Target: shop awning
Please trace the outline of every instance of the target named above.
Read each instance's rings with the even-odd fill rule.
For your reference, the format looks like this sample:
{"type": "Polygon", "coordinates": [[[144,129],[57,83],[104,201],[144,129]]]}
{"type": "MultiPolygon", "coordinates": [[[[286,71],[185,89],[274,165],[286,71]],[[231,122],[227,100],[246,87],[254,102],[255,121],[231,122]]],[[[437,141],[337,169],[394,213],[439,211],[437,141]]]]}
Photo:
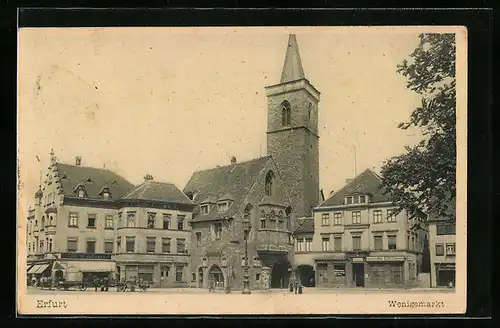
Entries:
{"type": "Polygon", "coordinates": [[[41,265],[37,265],[37,266],[36,270],[35,270],[30,273],[36,274],[40,274],[44,272],[50,265],[51,264],[43,264],[41,265]]]}
{"type": "Polygon", "coordinates": [[[34,274],[36,270],[41,266],[39,265],[34,265],[30,267],[27,272],[29,274],[34,274]]]}

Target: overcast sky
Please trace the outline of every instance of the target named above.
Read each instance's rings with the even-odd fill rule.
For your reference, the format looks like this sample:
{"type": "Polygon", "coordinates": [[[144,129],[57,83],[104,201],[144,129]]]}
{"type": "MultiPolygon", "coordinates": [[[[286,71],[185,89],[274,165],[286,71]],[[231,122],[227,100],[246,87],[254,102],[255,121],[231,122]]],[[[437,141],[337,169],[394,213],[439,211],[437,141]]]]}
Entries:
{"type": "Polygon", "coordinates": [[[22,207],[31,205],[38,183],[40,169],[47,169],[51,147],[61,162],[74,163],[75,156],[82,156],[82,165],[113,169],[133,183],[140,183],[146,173],[152,174],[156,180],[172,182],[182,189],[194,171],[229,164],[231,155],[242,161],[266,155],[266,119],[267,103],[264,87],[279,82],[289,33],[296,33],[306,78],[322,93],[319,108],[320,157],[320,186],[326,194],[341,187],[347,179],[369,167],[378,172],[385,159],[404,152],[404,145],[416,143],[421,137],[417,130],[404,131],[397,128],[398,123],[408,120],[410,113],[419,102],[419,97],[406,88],[406,79],[396,72],[397,64],[409,56],[418,43],[418,30],[345,28],[252,28],[214,28],[210,29],[176,28],[101,28],[95,29],[22,29],[19,35],[19,154],[22,207]],[[354,146],[357,154],[356,169],[354,163],[354,146]]]}

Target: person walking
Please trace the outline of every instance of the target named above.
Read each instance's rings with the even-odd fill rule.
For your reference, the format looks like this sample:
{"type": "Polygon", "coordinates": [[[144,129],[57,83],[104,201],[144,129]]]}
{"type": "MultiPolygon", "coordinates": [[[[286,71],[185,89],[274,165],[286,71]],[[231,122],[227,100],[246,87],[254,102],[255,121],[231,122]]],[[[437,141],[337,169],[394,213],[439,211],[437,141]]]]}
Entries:
{"type": "Polygon", "coordinates": [[[96,292],[97,291],[98,291],[99,284],[99,280],[97,276],[94,276],[93,279],[93,284],[96,292]]]}
{"type": "Polygon", "coordinates": [[[294,282],[294,290],[295,294],[297,294],[298,288],[298,282],[296,279],[294,282]]]}

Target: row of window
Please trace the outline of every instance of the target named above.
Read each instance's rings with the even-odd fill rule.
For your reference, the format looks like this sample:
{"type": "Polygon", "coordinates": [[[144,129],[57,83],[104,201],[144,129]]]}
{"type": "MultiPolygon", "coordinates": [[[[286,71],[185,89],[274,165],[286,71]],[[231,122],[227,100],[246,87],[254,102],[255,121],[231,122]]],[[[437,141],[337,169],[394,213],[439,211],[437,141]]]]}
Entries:
{"type": "MultiPolygon", "coordinates": [[[[342,251],[342,235],[334,235],[333,240],[333,249],[331,249],[330,244],[330,237],[322,237],[322,251],[342,251]]],[[[302,239],[297,239],[296,246],[296,252],[308,252],[312,251],[312,238],[306,238],[302,239]]],[[[374,250],[384,250],[383,239],[383,235],[374,235],[374,250]]],[[[397,250],[396,235],[388,235],[387,242],[387,249],[392,250],[397,250]]],[[[362,248],[360,235],[353,235],[352,238],[352,250],[361,250],[362,248]]]]}
{"type": "Polygon", "coordinates": [[[53,239],[52,237],[48,237],[44,240],[38,240],[38,237],[35,237],[35,241],[33,242],[29,242],[28,245],[28,252],[31,253],[41,253],[45,251],[45,244],[47,248],[46,251],[48,252],[52,252],[53,248],[53,239]]]}
{"type": "MultiPolygon", "coordinates": [[[[159,228],[156,223],[157,219],[155,213],[148,213],[147,225],[146,227],[151,229],[160,228],[166,230],[171,229],[171,214],[163,214],[163,218],[161,222],[161,226],[159,228]]],[[[137,220],[135,212],[127,212],[126,222],[124,223],[122,218],[121,213],[118,214],[120,219],[120,227],[137,227],[137,220]]],[[[78,213],[69,213],[68,227],[79,227],[79,217],[78,213]]],[[[88,214],[87,221],[87,228],[96,228],[97,224],[97,214],[88,214]]],[[[112,215],[105,215],[105,229],[113,229],[114,225],[114,219],[112,215]]],[[[184,226],[185,219],[185,215],[177,215],[177,230],[181,231],[185,229],[185,224],[184,226]]]]}
{"type": "MultiPolygon", "coordinates": [[[[291,124],[291,106],[289,102],[285,100],[281,103],[282,117],[282,126],[290,126],[291,124]]],[[[313,103],[309,103],[307,108],[308,120],[309,121],[311,120],[312,104],[313,103]]]]}
{"type": "Polygon", "coordinates": [[[448,243],[446,244],[436,244],[435,246],[435,250],[436,256],[455,256],[455,243],[448,243]]]}
{"type": "MultiPolygon", "coordinates": [[[[382,223],[383,219],[382,210],[373,210],[373,223],[382,223]]],[[[361,211],[353,211],[351,215],[352,220],[352,224],[361,224],[361,211]]],[[[343,225],[342,218],[342,212],[334,212],[333,215],[333,225],[343,225]]],[[[387,210],[386,218],[387,222],[396,222],[396,218],[395,211],[391,209],[387,210]]],[[[330,213],[323,213],[321,222],[322,226],[330,226],[330,213]]]]}
{"type": "Polygon", "coordinates": [[[361,195],[359,196],[349,196],[345,198],[345,203],[346,205],[359,204],[364,204],[368,202],[369,198],[369,197],[365,195],[361,195]]]}
{"type": "MultiPolygon", "coordinates": [[[[229,202],[225,201],[226,202],[221,202],[217,203],[218,212],[223,213],[227,212],[229,209],[229,202]]],[[[209,204],[204,204],[200,206],[200,213],[204,215],[209,213],[211,209],[209,204]]]]}
{"type": "MultiPolygon", "coordinates": [[[[136,253],[136,237],[130,236],[119,238],[117,240],[117,254],[122,250],[122,239],[125,238],[125,253],[136,253]]],[[[156,253],[156,249],[157,239],[160,239],[156,237],[146,237],[146,253],[156,253]]],[[[161,253],[166,254],[171,254],[171,238],[161,238],[161,249],[161,253]]],[[[177,254],[187,254],[186,241],[184,238],[176,238],[177,254]]]]}

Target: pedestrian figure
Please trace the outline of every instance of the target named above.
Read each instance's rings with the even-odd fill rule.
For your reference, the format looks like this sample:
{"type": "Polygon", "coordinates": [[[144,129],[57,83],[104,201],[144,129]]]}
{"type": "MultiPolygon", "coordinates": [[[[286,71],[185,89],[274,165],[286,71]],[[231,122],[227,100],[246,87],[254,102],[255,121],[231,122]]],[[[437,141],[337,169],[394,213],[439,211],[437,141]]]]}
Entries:
{"type": "Polygon", "coordinates": [[[298,286],[298,281],[295,281],[294,284],[294,290],[295,294],[297,294],[298,286]]]}
{"type": "Polygon", "coordinates": [[[298,286],[298,293],[301,294],[302,294],[303,288],[301,283],[299,279],[298,286]]]}
{"type": "Polygon", "coordinates": [[[97,291],[98,291],[99,284],[99,280],[97,276],[94,276],[93,279],[93,284],[96,292],[97,291]]]}
{"type": "Polygon", "coordinates": [[[280,282],[280,288],[283,289],[284,287],[283,280],[281,277],[280,282]]]}
{"type": "Polygon", "coordinates": [[[108,292],[109,288],[109,281],[108,277],[104,277],[104,284],[103,282],[104,287],[104,291],[107,292],[108,292]]]}

